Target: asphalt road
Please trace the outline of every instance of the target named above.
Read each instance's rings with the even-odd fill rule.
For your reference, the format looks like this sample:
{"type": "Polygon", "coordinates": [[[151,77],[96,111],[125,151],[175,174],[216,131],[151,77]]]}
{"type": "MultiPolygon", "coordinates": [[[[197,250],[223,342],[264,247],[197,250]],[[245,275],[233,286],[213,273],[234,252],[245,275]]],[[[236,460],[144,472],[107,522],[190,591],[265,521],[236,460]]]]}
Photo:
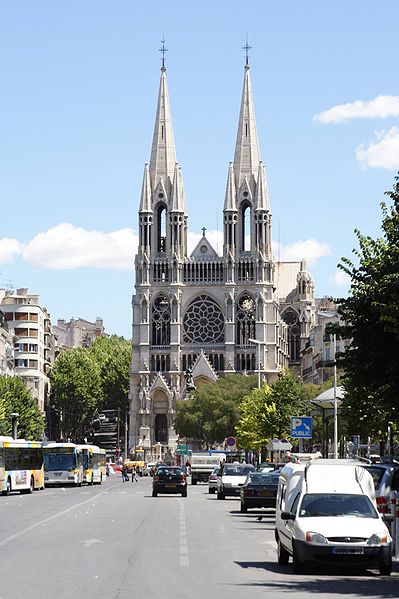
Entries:
{"type": "Polygon", "coordinates": [[[301,576],[292,574],[292,566],[278,566],[276,558],[273,512],[259,510],[241,514],[238,499],[216,500],[216,496],[208,494],[206,485],[189,486],[187,498],[168,496],[151,497],[151,478],[140,478],[138,483],[124,482],[115,473],[101,486],[74,488],[51,488],[29,495],[12,495],[0,498],[0,599],[213,599],[217,598],[240,599],[273,598],[287,599],[293,592],[298,599],[321,595],[333,599],[368,597],[377,598],[397,598],[399,594],[399,564],[395,564],[392,577],[381,577],[374,571],[352,573],[347,571],[322,572],[317,571],[301,576]]]}

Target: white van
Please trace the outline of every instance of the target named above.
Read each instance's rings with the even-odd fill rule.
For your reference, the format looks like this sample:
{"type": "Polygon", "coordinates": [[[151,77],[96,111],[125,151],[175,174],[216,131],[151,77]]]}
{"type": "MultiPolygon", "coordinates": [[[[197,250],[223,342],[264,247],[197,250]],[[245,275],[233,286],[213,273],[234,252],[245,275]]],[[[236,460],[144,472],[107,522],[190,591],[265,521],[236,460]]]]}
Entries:
{"type": "Polygon", "coordinates": [[[378,568],[381,575],[389,575],[392,569],[391,538],[388,530],[376,508],[374,485],[372,477],[360,464],[350,460],[328,459],[319,459],[313,460],[309,457],[300,463],[289,463],[281,470],[277,495],[275,536],[278,547],[278,564],[286,564],[292,555],[294,572],[299,574],[304,572],[306,565],[312,564],[327,565],[340,564],[378,568]]]}

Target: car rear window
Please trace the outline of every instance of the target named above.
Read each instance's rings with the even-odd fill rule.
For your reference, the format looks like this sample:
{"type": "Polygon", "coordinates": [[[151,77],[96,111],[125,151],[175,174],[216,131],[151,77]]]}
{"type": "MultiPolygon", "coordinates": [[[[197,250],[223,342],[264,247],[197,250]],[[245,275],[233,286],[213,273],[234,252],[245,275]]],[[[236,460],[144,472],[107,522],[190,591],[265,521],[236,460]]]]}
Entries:
{"type": "Polygon", "coordinates": [[[266,485],[277,486],[279,478],[279,474],[271,473],[252,473],[251,471],[250,475],[249,483],[255,485],[266,485]]]}
{"type": "Polygon", "coordinates": [[[157,475],[161,476],[176,475],[183,473],[182,472],[181,468],[165,467],[166,466],[159,468],[157,472],[157,475]]]}
{"type": "Polygon", "coordinates": [[[378,490],[381,484],[384,475],[386,471],[387,470],[383,467],[375,465],[371,466],[365,466],[365,469],[372,475],[374,484],[375,490],[378,490]]]}
{"type": "Polygon", "coordinates": [[[227,465],[225,466],[223,471],[223,475],[234,476],[242,476],[247,475],[250,471],[254,471],[255,467],[252,465],[242,465],[236,464],[238,465],[227,465]]]}

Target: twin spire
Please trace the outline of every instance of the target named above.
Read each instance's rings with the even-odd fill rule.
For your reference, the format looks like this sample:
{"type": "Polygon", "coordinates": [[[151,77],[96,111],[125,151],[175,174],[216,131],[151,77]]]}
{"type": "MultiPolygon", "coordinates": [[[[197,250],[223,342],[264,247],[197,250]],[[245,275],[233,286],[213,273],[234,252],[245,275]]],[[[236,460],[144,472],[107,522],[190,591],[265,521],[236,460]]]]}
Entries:
{"type": "MultiPolygon", "coordinates": [[[[140,206],[140,212],[152,212],[155,198],[153,196],[161,189],[166,196],[165,201],[170,211],[180,212],[186,215],[185,199],[183,181],[180,167],[177,163],[174,137],[165,66],[164,61],[166,49],[162,40],[163,47],[159,50],[163,53],[157,108],[150,163],[145,165],[140,206]]],[[[224,210],[231,211],[236,211],[239,200],[240,192],[245,185],[249,189],[254,200],[254,210],[270,211],[267,183],[265,171],[260,155],[248,55],[249,47],[247,43],[244,48],[247,54],[236,143],[235,147],[234,160],[229,167],[225,198],[224,210]]]]}

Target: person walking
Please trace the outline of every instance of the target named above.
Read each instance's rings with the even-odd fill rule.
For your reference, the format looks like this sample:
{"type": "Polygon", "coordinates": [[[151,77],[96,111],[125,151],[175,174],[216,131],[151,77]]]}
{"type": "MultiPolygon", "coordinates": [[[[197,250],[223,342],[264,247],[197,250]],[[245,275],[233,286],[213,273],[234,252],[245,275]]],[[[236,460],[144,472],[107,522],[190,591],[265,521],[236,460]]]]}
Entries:
{"type": "Polygon", "coordinates": [[[123,483],[124,482],[128,480],[126,465],[125,467],[124,463],[121,469],[122,479],[123,483]]]}
{"type": "Polygon", "coordinates": [[[137,470],[138,468],[133,467],[132,470],[132,482],[138,482],[137,474],[137,470]]]}

